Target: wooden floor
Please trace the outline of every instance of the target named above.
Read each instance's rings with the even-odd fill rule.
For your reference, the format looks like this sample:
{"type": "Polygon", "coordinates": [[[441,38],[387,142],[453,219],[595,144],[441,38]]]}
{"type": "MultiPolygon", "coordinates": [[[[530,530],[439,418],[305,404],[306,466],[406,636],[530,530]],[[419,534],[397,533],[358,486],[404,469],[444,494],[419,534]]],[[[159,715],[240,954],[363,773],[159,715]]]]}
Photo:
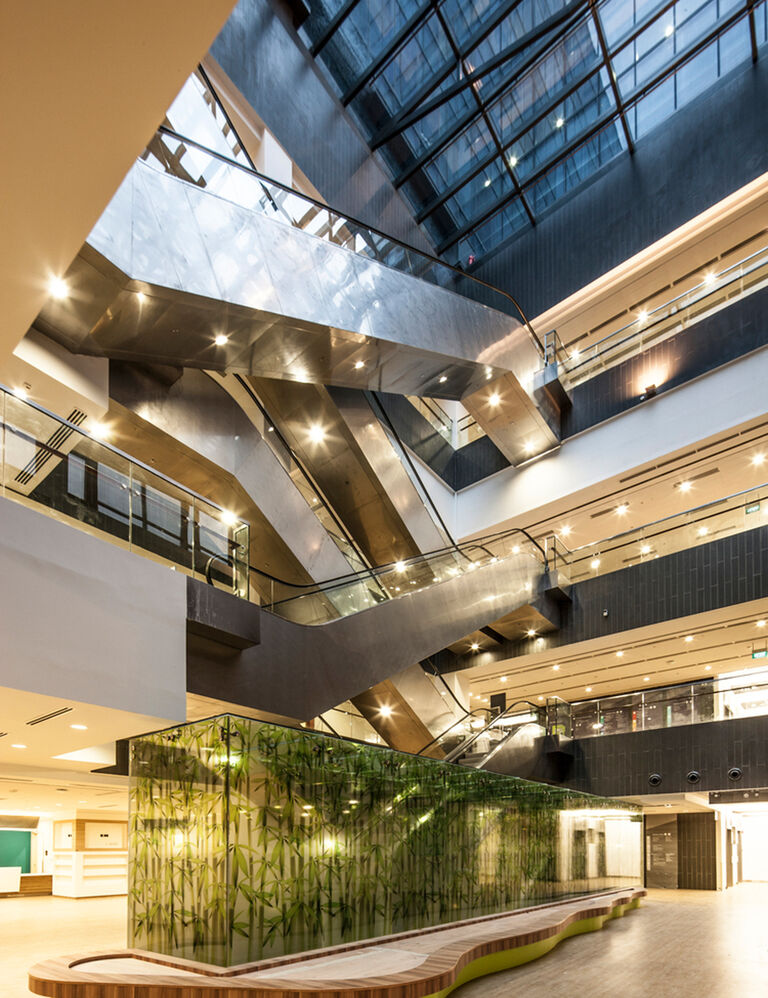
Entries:
{"type": "MultiPolygon", "coordinates": [[[[458,998],[538,998],[572,998],[575,994],[596,998],[693,998],[767,998],[768,986],[768,884],[744,884],[726,892],[650,891],[640,911],[607,923],[603,931],[564,941],[542,960],[469,983],[452,993],[458,998]]],[[[124,938],[125,898],[77,900],[50,898],[0,900],[0,998],[29,998],[25,973],[31,965],[46,957],[86,949],[118,949],[124,938]]]]}

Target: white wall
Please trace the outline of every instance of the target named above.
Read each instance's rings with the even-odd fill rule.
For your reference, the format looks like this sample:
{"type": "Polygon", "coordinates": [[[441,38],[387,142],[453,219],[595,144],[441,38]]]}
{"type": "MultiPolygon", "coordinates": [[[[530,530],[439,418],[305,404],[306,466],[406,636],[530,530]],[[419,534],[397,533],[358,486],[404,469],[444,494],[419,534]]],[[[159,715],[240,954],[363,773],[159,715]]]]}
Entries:
{"type": "Polygon", "coordinates": [[[768,346],[672,390],[565,441],[559,450],[518,470],[510,468],[455,494],[431,474],[423,474],[424,481],[454,536],[461,538],[489,532],[509,522],[524,524],[547,514],[547,506],[554,511],[559,501],[665,455],[682,449],[765,414],[765,384],[768,379],[768,346]]]}
{"type": "Polygon", "coordinates": [[[741,824],[743,831],[743,880],[768,882],[768,815],[742,815],[741,824]]]}
{"type": "Polygon", "coordinates": [[[163,566],[4,498],[0,498],[0,633],[2,637],[2,684],[7,687],[168,719],[186,719],[186,577],[163,566]]]}

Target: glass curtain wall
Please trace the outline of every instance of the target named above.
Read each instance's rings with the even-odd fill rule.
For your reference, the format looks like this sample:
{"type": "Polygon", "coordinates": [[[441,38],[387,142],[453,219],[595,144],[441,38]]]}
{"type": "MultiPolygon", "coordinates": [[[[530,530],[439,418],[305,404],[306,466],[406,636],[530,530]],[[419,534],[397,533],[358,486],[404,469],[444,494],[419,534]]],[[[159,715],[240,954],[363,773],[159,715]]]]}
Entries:
{"type": "Polygon", "coordinates": [[[129,945],[226,966],[493,913],[572,895],[639,883],[642,877],[640,814],[632,806],[304,730],[292,729],[227,715],[135,739],[131,747],[129,945]]]}

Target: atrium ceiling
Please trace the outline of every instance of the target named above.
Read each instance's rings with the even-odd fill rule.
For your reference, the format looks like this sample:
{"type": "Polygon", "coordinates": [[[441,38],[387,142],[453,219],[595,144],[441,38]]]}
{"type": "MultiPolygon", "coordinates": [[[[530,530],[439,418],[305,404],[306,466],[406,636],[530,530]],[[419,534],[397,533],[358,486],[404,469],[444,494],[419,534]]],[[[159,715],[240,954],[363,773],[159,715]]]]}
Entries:
{"type": "Polygon", "coordinates": [[[310,16],[301,28],[314,56],[324,63],[337,85],[343,104],[353,111],[373,150],[380,150],[391,171],[395,186],[403,190],[441,255],[469,267],[531,227],[558,202],[616,158],[634,151],[634,144],[733,69],[756,56],[768,36],[768,4],[727,0],[430,0],[312,0],[310,16]]]}

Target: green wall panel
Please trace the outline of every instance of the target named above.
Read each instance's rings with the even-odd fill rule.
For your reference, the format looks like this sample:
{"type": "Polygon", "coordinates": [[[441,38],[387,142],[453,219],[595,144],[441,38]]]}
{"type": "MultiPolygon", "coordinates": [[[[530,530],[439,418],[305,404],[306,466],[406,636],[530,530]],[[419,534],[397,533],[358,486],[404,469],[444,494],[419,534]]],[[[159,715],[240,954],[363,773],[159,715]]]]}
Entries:
{"type": "Polygon", "coordinates": [[[580,893],[641,883],[641,817],[630,805],[310,732],[225,715],[134,740],[131,749],[131,795],[129,917],[131,945],[163,953],[229,965],[498,912],[580,893]]]}
{"type": "Polygon", "coordinates": [[[0,866],[21,867],[21,873],[29,873],[31,860],[31,835],[30,831],[10,830],[0,830],[0,866]]]}

